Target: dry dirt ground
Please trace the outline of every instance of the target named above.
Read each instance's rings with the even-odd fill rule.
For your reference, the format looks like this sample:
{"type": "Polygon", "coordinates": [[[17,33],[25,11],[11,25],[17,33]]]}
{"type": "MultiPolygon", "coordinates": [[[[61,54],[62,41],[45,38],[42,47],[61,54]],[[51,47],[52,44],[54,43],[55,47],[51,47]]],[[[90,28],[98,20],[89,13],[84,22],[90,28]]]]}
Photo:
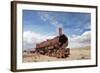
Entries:
{"type": "Polygon", "coordinates": [[[39,55],[34,53],[23,53],[23,60],[24,64],[26,62],[37,62],[50,61],[60,61],[67,60],[65,61],[70,60],[76,60],[89,59],[91,58],[91,51],[90,47],[86,47],[84,48],[72,49],[71,48],[69,57],[62,59],[57,58],[55,57],[51,57],[43,55],[39,55]]]}

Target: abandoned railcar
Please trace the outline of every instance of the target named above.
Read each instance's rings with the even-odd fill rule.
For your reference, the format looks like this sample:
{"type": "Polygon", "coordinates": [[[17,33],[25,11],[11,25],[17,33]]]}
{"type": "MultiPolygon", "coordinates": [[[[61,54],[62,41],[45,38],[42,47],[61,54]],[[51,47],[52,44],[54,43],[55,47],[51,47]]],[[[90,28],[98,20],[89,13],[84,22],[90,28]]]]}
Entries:
{"type": "Polygon", "coordinates": [[[50,57],[64,58],[68,57],[70,53],[70,49],[68,47],[67,49],[68,43],[68,37],[64,34],[62,32],[62,28],[59,28],[59,35],[51,39],[47,39],[47,40],[40,43],[36,44],[36,53],[38,53],[43,55],[52,56],[50,57]]]}

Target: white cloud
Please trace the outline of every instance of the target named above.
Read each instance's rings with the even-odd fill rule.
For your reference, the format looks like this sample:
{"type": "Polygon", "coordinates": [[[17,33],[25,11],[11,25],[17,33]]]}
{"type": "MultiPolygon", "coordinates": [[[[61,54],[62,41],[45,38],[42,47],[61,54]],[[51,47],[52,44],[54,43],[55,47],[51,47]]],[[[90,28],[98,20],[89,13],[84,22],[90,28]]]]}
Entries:
{"type": "Polygon", "coordinates": [[[67,47],[74,48],[81,48],[86,46],[90,46],[91,42],[91,32],[89,31],[84,32],[81,36],[75,36],[74,34],[74,37],[69,38],[69,46],[67,47]]]}
{"type": "Polygon", "coordinates": [[[47,12],[38,12],[38,14],[43,21],[47,21],[49,18],[50,17],[47,12]]]}
{"type": "Polygon", "coordinates": [[[63,27],[63,25],[59,22],[57,21],[55,17],[51,15],[47,12],[38,12],[39,17],[40,15],[41,20],[49,22],[50,24],[56,27],[63,27]]]}
{"type": "Polygon", "coordinates": [[[46,39],[50,39],[54,37],[53,35],[51,36],[44,35],[30,31],[26,31],[24,32],[23,33],[23,49],[28,50],[29,50],[36,47],[36,44],[46,40],[46,39]]]}
{"type": "MultiPolygon", "coordinates": [[[[44,35],[30,31],[26,31],[24,32],[23,33],[23,49],[28,50],[30,50],[36,47],[36,43],[39,43],[48,39],[51,39],[55,37],[56,36],[58,35],[52,35],[50,36],[44,35]]],[[[91,43],[91,32],[89,31],[84,32],[81,36],[75,36],[75,35],[72,37],[68,37],[69,41],[68,47],[71,48],[81,48],[87,46],[89,46],[91,43]]]]}

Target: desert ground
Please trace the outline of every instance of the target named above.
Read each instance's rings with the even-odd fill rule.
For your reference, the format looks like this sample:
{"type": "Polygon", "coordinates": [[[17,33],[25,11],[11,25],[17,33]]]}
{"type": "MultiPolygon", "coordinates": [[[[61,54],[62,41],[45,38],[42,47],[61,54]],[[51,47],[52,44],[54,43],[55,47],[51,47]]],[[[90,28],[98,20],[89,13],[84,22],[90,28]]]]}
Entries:
{"type": "Polygon", "coordinates": [[[67,60],[65,61],[70,60],[76,60],[89,59],[91,58],[91,50],[89,46],[88,47],[82,48],[78,48],[70,49],[70,53],[69,57],[65,58],[61,58],[51,57],[45,55],[41,55],[34,53],[27,53],[29,52],[23,53],[23,60],[24,64],[26,62],[44,62],[49,61],[47,62],[52,61],[60,61],[67,60]]]}

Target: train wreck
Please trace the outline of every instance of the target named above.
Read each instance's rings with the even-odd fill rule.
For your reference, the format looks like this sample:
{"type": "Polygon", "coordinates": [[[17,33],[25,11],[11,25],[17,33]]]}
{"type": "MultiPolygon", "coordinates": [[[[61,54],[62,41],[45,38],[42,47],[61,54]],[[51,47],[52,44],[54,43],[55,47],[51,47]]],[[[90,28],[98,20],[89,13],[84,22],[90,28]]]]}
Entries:
{"type": "Polygon", "coordinates": [[[70,54],[70,48],[66,48],[68,45],[68,38],[64,33],[63,35],[62,28],[59,27],[58,29],[59,31],[59,35],[51,39],[47,39],[47,40],[40,43],[36,44],[35,52],[39,54],[46,55],[47,56],[61,58],[65,58],[69,56],[70,54]]]}

